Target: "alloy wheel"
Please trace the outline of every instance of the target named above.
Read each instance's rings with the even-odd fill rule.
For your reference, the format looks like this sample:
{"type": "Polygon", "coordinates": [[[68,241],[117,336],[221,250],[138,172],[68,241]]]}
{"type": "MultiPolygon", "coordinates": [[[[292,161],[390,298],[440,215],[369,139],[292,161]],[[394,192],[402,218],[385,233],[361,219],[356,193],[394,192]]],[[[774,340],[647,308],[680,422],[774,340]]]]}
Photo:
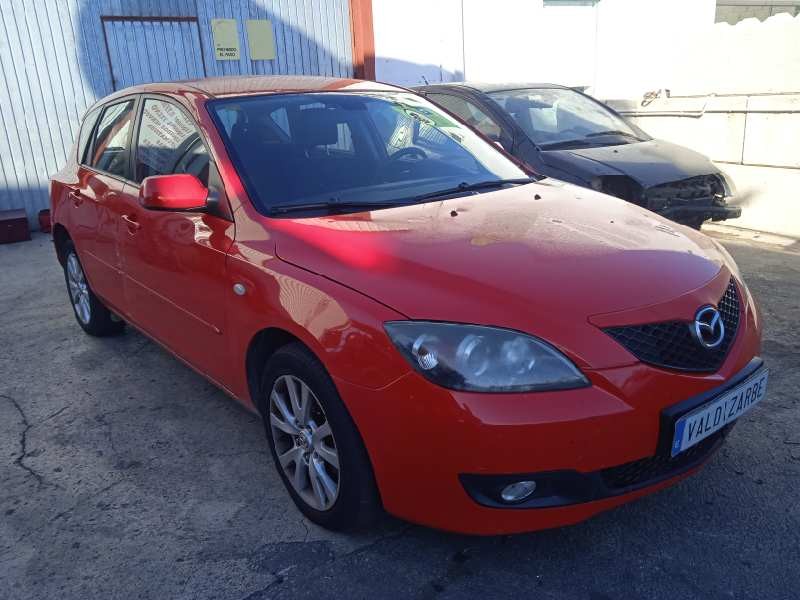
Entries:
{"type": "Polygon", "coordinates": [[[71,252],[68,256],[67,261],[67,278],[70,296],[74,309],[79,320],[85,325],[89,323],[91,319],[91,308],[88,285],[87,285],[84,273],[75,253],[71,252]]]}
{"type": "Polygon", "coordinates": [[[321,511],[330,509],[338,497],[340,482],[340,461],[332,430],[323,409],[313,391],[300,379],[291,375],[282,375],[275,380],[269,398],[269,415],[272,437],[279,463],[295,492],[312,508],[321,511]]]}

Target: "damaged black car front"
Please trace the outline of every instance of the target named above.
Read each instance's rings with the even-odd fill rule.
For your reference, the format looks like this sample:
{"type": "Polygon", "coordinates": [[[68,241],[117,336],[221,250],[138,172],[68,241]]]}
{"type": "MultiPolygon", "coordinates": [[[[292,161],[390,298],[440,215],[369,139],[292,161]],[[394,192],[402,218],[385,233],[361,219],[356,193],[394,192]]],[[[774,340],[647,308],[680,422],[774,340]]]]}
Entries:
{"type": "Polygon", "coordinates": [[[704,155],[673,143],[654,139],[607,106],[575,90],[555,86],[551,87],[488,91],[487,95],[512,118],[529,143],[519,143],[514,153],[541,173],[604,192],[642,206],[677,222],[698,228],[707,220],[718,221],[740,217],[742,208],[729,204],[736,193],[732,182],[704,155]]]}
{"type": "Polygon", "coordinates": [[[451,83],[422,86],[418,91],[458,116],[539,173],[616,196],[654,211],[677,222],[698,228],[707,220],[720,221],[739,217],[742,209],[735,204],[733,183],[708,158],[699,153],[666,141],[653,139],[641,129],[604,104],[576,90],[552,84],[493,84],[451,83]]]}

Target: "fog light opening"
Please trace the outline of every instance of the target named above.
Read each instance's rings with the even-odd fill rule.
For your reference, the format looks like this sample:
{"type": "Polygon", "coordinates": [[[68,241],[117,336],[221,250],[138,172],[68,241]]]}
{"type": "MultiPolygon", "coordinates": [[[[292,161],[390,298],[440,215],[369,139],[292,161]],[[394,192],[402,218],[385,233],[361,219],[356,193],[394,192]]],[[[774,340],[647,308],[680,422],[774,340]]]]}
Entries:
{"type": "Polygon", "coordinates": [[[537,485],[535,481],[523,480],[505,486],[501,491],[501,499],[508,504],[522,502],[531,496],[535,492],[537,485]]]}

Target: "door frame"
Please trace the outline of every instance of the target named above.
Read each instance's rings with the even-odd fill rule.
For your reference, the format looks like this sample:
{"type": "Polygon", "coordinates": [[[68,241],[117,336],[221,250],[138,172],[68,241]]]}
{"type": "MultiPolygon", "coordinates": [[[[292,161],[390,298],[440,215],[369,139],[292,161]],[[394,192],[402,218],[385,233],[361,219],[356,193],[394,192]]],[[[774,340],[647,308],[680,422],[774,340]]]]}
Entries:
{"type": "Polygon", "coordinates": [[[108,22],[190,22],[196,24],[203,73],[203,77],[207,77],[207,71],[201,33],[198,18],[190,16],[117,16],[101,15],[100,18],[107,61],[113,91],[117,91],[117,80],[114,74],[106,28],[105,25],[108,22]]]}

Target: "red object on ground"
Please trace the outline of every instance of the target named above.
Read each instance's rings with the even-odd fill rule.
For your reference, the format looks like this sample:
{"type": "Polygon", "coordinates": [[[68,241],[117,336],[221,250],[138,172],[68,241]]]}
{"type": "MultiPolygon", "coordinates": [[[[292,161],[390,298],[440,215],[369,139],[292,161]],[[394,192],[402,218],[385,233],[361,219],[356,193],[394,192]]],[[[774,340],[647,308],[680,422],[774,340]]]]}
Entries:
{"type": "Polygon", "coordinates": [[[38,216],[39,227],[41,232],[45,233],[49,233],[51,230],[51,226],[50,209],[44,209],[39,211],[38,216]]]}
{"type": "Polygon", "coordinates": [[[31,240],[29,227],[26,212],[21,209],[13,209],[11,210],[0,211],[0,243],[9,243],[31,240]]]}
{"type": "MultiPolygon", "coordinates": [[[[211,103],[243,95],[242,105],[268,93],[408,93],[389,86],[349,80],[253,77],[138,86],[121,91],[102,103],[156,93],[192,114],[221,182],[213,194],[214,210],[190,211],[198,194],[197,182],[182,178],[145,183],[78,164],[75,155],[52,180],[54,239],[60,252],[66,239],[72,239],[92,292],[117,315],[149,335],[252,410],[263,400],[259,386],[260,352],[286,340],[300,341],[323,364],[361,436],[386,510],[409,521],[450,530],[483,534],[520,532],[569,524],[669,485],[695,471],[718,448],[721,436],[690,461],[674,462],[669,452],[675,421],[741,381],[760,366],[761,323],[759,310],[730,256],[716,241],[623,201],[553,180],[391,208],[303,214],[264,214],[229,152],[232,145],[211,115],[211,103]],[[408,321],[493,326],[543,340],[586,377],[583,387],[519,392],[458,391],[441,386],[406,359],[387,333],[386,323],[408,321]],[[721,306],[731,294],[727,315],[734,321],[718,364],[706,369],[666,368],[642,357],[610,332],[620,330],[635,338],[638,329],[656,323],[667,332],[660,341],[645,340],[638,351],[651,354],[698,326],[700,308],[721,306]],[[538,481],[539,505],[497,506],[479,496],[510,477],[538,481]]],[[[310,140],[292,155],[312,166],[293,175],[314,182],[325,169],[337,176],[328,156],[346,165],[350,151],[330,149],[335,129],[294,127],[292,131],[310,140]]],[[[273,151],[287,133],[275,125],[269,149],[245,121],[232,125],[242,150],[255,155],[268,149],[273,162],[290,155],[273,151]]],[[[448,122],[457,139],[475,135],[416,96],[399,118],[410,127],[423,109],[448,122]]],[[[387,172],[397,177],[417,167],[413,156],[400,157],[387,172]]],[[[347,117],[352,128],[369,115],[353,109],[347,117]]],[[[326,118],[311,99],[307,118],[326,118]]],[[[376,147],[356,130],[352,142],[376,147]]],[[[705,357],[704,348],[692,346],[686,352],[705,357]]],[[[471,142],[483,152],[490,140],[471,142]]],[[[492,161],[507,161],[496,148],[492,161]]],[[[718,319],[702,325],[712,332],[718,319]]]]}

